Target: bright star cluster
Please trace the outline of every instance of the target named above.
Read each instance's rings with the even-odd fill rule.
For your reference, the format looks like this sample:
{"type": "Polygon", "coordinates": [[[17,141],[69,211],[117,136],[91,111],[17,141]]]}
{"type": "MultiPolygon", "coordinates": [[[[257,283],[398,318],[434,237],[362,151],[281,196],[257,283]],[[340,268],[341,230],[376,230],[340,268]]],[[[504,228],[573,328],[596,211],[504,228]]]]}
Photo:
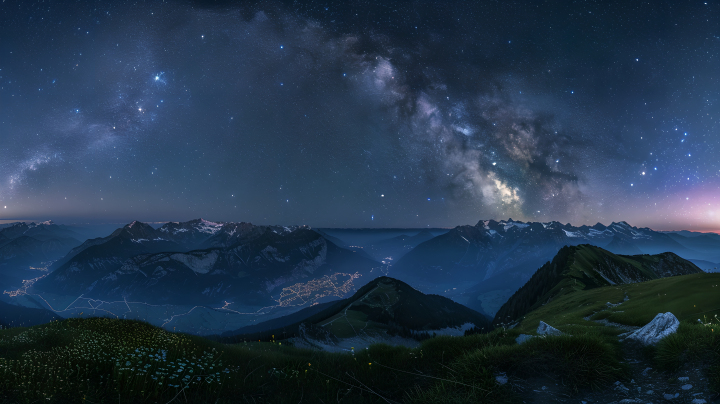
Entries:
{"type": "Polygon", "coordinates": [[[577,3],[397,1],[337,2],[152,2],[137,6],[123,2],[55,4],[29,1],[0,6],[0,219],[52,219],[56,222],[213,219],[327,227],[417,227],[473,224],[482,219],[556,220],[580,225],[622,220],[659,229],[720,230],[720,107],[717,63],[720,56],[720,5],[712,2],[649,4],[630,2],[577,3]]]}

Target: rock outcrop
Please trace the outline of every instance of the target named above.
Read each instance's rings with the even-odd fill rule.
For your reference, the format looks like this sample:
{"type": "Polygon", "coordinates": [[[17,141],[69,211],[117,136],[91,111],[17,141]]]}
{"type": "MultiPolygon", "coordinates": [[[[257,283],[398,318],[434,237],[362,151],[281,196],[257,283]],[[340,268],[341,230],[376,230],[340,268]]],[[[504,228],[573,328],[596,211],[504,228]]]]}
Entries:
{"type": "Polygon", "coordinates": [[[665,313],[659,313],[651,322],[627,336],[627,339],[631,339],[636,340],[645,345],[655,345],[658,341],[667,336],[676,332],[679,325],[679,321],[670,311],[665,313]]]}
{"type": "Polygon", "coordinates": [[[556,336],[563,335],[563,333],[559,330],[553,327],[542,321],[540,321],[540,323],[537,329],[537,333],[540,335],[547,335],[556,336]]]}

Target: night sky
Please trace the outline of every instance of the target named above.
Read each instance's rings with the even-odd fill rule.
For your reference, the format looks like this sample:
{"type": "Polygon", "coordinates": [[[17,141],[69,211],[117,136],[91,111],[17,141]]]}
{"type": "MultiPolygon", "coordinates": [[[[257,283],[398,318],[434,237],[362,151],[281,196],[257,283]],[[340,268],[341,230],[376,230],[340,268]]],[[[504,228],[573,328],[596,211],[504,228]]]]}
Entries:
{"type": "Polygon", "coordinates": [[[6,0],[0,4],[0,219],[50,219],[62,223],[190,220],[247,221],[258,224],[305,224],[322,227],[445,227],[491,219],[571,222],[576,225],[624,220],[633,225],[660,229],[720,230],[720,1],[407,1],[305,1],[224,3],[188,2],[39,2],[6,0]]]}

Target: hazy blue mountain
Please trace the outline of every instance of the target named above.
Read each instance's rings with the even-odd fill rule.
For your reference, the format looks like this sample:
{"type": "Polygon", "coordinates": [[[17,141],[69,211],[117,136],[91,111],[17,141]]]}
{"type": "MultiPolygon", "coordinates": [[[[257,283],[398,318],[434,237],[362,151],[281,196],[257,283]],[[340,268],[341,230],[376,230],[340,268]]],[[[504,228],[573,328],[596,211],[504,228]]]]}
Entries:
{"type": "Polygon", "coordinates": [[[100,299],[125,298],[148,302],[171,304],[215,304],[227,300],[253,305],[269,305],[278,304],[270,298],[286,286],[309,281],[340,272],[366,276],[358,281],[363,282],[376,269],[379,273],[380,264],[360,254],[336,246],[308,227],[257,226],[247,223],[218,223],[199,220],[181,223],[169,223],[157,229],[141,222],[133,222],[102,239],[88,240],[84,245],[73,251],[75,255],[65,259],[50,275],[36,283],[34,290],[59,294],[82,294],[100,299]],[[199,245],[210,245],[215,247],[193,250],[188,250],[199,245]]]}
{"type": "Polygon", "coordinates": [[[405,234],[376,242],[365,246],[364,250],[377,260],[381,261],[385,260],[392,261],[396,261],[408,252],[421,243],[429,240],[435,237],[431,231],[424,229],[411,237],[405,234]]]}
{"type": "Polygon", "coordinates": [[[22,279],[28,279],[38,275],[27,271],[31,268],[45,268],[53,261],[60,258],[81,243],[78,238],[82,237],[66,226],[57,225],[49,221],[40,223],[34,223],[19,222],[10,224],[0,229],[0,287],[17,286],[22,279]]]}
{"type": "Polygon", "coordinates": [[[18,327],[28,327],[62,319],[61,317],[48,310],[36,308],[31,308],[13,305],[0,301],[0,324],[3,328],[18,327]]]}
{"type": "Polygon", "coordinates": [[[103,238],[88,240],[80,246],[74,249],[65,257],[52,266],[53,272],[35,284],[34,288],[39,291],[50,292],[61,294],[69,293],[71,294],[82,293],[92,288],[96,281],[120,268],[125,260],[140,254],[164,251],[181,251],[181,247],[176,243],[163,238],[163,234],[145,223],[135,221],[114,231],[111,235],[103,238]]]}

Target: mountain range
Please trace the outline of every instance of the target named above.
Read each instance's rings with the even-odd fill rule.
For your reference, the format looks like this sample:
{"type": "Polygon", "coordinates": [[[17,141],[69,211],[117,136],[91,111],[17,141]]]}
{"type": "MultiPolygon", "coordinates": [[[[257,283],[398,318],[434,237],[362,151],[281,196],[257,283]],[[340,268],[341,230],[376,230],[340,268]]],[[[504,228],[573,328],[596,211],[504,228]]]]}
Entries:
{"type": "Polygon", "coordinates": [[[457,301],[486,314],[494,315],[503,303],[532,276],[537,269],[555,256],[561,248],[567,245],[591,244],[619,254],[655,254],[669,251],[688,259],[707,259],[710,263],[720,261],[720,241],[710,237],[686,237],[632,226],[625,222],[614,222],[607,226],[599,223],[593,226],[574,226],[557,222],[523,222],[510,219],[506,221],[483,220],[472,226],[458,226],[448,232],[420,244],[392,265],[389,274],[407,281],[426,292],[437,292],[455,287],[457,292],[451,297],[457,301]]]}
{"type": "MultiPolygon", "coordinates": [[[[86,304],[95,308],[93,301],[146,303],[181,307],[207,306],[210,311],[231,303],[235,311],[249,314],[266,307],[282,308],[274,316],[287,314],[333,298],[344,298],[377,276],[388,275],[406,282],[422,293],[442,295],[492,318],[516,291],[565,246],[590,245],[603,248],[612,254],[633,255],[672,252],[704,269],[715,268],[720,260],[720,235],[685,232],[662,232],[632,226],[625,222],[578,227],[557,222],[532,222],[483,220],[472,226],[459,226],[452,229],[315,229],[305,226],[260,226],[242,222],[217,222],[198,219],[185,222],[168,222],[157,228],[137,220],[117,229],[107,236],[79,242],[73,229],[48,222],[37,224],[18,223],[0,228],[0,247],[10,256],[54,261],[45,276],[30,287],[29,292],[62,297],[55,300],[62,308],[79,296],[93,300],[86,304]],[[60,248],[46,254],[22,248],[23,241],[36,246],[66,240],[64,257],[60,248]],[[349,278],[349,282],[336,282],[338,274],[349,278]]],[[[0,284],[9,284],[6,258],[0,271],[0,284]]],[[[239,322],[237,326],[262,322],[265,317],[239,322]]],[[[30,279],[29,273],[20,273],[15,279],[30,279]]],[[[37,307],[45,307],[41,300],[30,302],[37,307]]]]}
{"type": "Polygon", "coordinates": [[[172,222],[157,228],[135,221],[103,238],[88,240],[54,265],[50,274],[33,286],[35,291],[59,294],[80,294],[99,299],[131,299],[158,304],[217,304],[227,300],[252,305],[272,305],[277,303],[272,297],[284,287],[340,272],[367,275],[381,265],[362,254],[353,252],[337,246],[306,226],[285,227],[277,226],[256,226],[249,223],[217,223],[200,219],[182,223],[172,222]]]}

